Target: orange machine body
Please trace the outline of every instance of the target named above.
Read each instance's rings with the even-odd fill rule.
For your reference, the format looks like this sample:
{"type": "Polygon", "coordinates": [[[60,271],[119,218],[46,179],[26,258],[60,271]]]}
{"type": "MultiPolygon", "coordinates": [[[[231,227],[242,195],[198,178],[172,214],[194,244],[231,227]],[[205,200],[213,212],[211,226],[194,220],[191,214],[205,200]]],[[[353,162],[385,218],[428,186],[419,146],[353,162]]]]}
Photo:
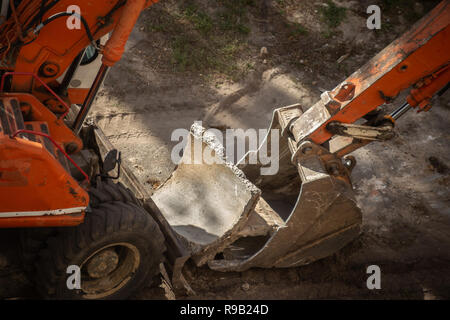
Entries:
{"type": "Polygon", "coordinates": [[[42,7],[42,1],[32,0],[24,0],[15,8],[14,1],[10,2],[11,17],[0,26],[0,72],[10,72],[1,81],[10,89],[0,92],[0,228],[64,226],[74,226],[83,222],[85,211],[89,203],[88,182],[81,183],[72,177],[69,162],[65,157],[78,152],[83,148],[82,140],[66,125],[63,115],[67,109],[63,105],[80,104],[86,97],[89,89],[64,92],[58,91],[58,79],[66,72],[80,52],[109,32],[113,31],[111,38],[104,47],[99,45],[98,49],[103,55],[103,63],[111,66],[121,58],[128,37],[141,11],[157,1],[153,0],[128,0],[80,1],[66,0],[46,2],[47,11],[39,20],[44,22],[56,14],[70,13],[77,9],[88,26],[92,37],[90,38],[84,24],[79,28],[68,28],[68,20],[74,21],[75,16],[63,16],[37,28],[39,21],[35,21],[42,7]],[[62,96],[54,96],[57,91],[62,96]]]}

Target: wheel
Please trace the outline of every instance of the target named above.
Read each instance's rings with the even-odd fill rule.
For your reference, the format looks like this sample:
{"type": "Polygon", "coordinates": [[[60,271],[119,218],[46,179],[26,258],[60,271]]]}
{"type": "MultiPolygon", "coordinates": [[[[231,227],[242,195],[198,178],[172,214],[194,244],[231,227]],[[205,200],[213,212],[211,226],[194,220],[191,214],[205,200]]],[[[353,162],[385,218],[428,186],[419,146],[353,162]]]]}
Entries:
{"type": "Polygon", "coordinates": [[[57,228],[57,234],[48,238],[44,249],[40,251],[36,264],[36,273],[35,277],[38,291],[44,298],[61,299],[126,299],[159,273],[159,265],[163,260],[163,254],[165,250],[164,237],[157,225],[148,212],[138,205],[138,201],[122,186],[110,183],[102,183],[90,191],[92,212],[87,213],[83,224],[77,227],[57,228]],[[80,271],[81,289],[69,289],[67,283],[68,277],[72,274],[68,273],[68,266],[78,266],[80,271]]]}

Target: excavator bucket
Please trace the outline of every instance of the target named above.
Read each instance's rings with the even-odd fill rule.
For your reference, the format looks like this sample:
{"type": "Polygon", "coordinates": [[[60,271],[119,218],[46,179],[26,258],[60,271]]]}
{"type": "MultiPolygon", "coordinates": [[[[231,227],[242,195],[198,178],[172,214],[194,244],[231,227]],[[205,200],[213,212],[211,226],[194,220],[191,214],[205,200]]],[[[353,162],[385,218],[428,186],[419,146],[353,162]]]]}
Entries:
{"type": "MultiPolygon", "coordinates": [[[[198,266],[206,264],[212,269],[222,271],[243,271],[253,267],[272,268],[295,267],[307,264],[335,253],[358,235],[362,217],[356,203],[347,170],[339,170],[331,175],[327,164],[339,160],[321,150],[299,153],[296,143],[286,129],[292,119],[303,116],[299,104],[275,110],[270,129],[281,132],[277,141],[273,141],[270,134],[266,137],[263,150],[270,150],[274,143],[279,146],[279,171],[273,175],[261,175],[262,163],[248,164],[244,161],[238,166],[227,161],[224,148],[215,136],[197,124],[193,125],[180,163],[167,181],[152,194],[152,199],[172,228],[189,249],[191,257],[198,266]]],[[[309,149],[322,147],[311,144],[309,149]]]]}

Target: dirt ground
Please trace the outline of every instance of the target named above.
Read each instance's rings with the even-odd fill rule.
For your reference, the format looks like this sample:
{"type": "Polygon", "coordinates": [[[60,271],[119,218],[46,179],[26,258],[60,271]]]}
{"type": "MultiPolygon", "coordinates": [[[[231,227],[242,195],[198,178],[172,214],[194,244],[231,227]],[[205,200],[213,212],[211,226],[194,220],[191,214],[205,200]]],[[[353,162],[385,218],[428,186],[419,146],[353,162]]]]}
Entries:
{"type": "MultiPolygon", "coordinates": [[[[382,2],[384,28],[379,33],[365,28],[367,1],[343,1],[334,3],[347,8],[343,21],[337,27],[329,26],[322,8],[327,8],[323,1],[239,1],[245,10],[240,21],[248,27],[248,33],[222,31],[212,21],[211,32],[203,33],[207,23],[190,18],[195,13],[197,18],[204,14],[213,17],[222,4],[218,1],[193,1],[181,3],[177,1],[164,1],[144,13],[129,44],[128,53],[116,68],[111,71],[92,115],[115,145],[123,151],[124,156],[142,182],[150,188],[163,182],[175,168],[170,159],[171,148],[176,142],[170,141],[171,132],[178,128],[187,128],[196,120],[203,120],[206,126],[224,126],[234,128],[267,128],[274,108],[299,102],[307,108],[317,101],[322,90],[329,90],[408,28],[437,2],[418,3],[413,1],[407,7],[403,1],[382,2]],[[187,61],[178,62],[173,41],[186,41],[187,61]],[[228,59],[226,68],[221,65],[222,46],[227,47],[231,43],[238,48],[228,59]],[[268,55],[261,57],[261,47],[267,47],[268,55]],[[171,24],[181,24],[182,34],[171,24]],[[197,65],[197,59],[205,60],[204,64],[197,65]]],[[[306,267],[277,270],[254,269],[241,273],[222,273],[203,268],[187,267],[187,277],[196,294],[187,298],[202,299],[262,299],[355,298],[406,298],[429,299],[450,297],[450,252],[449,163],[449,95],[437,102],[431,112],[418,114],[410,111],[398,124],[398,137],[386,143],[375,143],[354,153],[358,163],[352,176],[359,204],[363,211],[363,231],[359,239],[334,256],[306,267]],[[369,291],[366,287],[366,267],[371,264],[378,264],[382,271],[382,290],[369,291]]],[[[155,298],[155,289],[146,289],[135,298],[155,298]]],[[[385,108],[391,109],[403,102],[401,98],[385,108]]]]}
{"type": "MultiPolygon", "coordinates": [[[[274,108],[300,102],[307,109],[317,101],[322,91],[331,89],[371,58],[433,7],[438,1],[410,1],[396,0],[345,1],[245,0],[185,1],[165,0],[148,9],[142,14],[129,42],[125,56],[110,72],[96,102],[91,115],[122,154],[124,159],[149,191],[168,178],[175,166],[170,159],[171,148],[178,142],[170,140],[172,131],[178,128],[189,128],[194,121],[201,120],[204,126],[240,128],[267,128],[274,108]],[[379,4],[382,9],[382,30],[366,29],[366,7],[371,4],[379,4]]],[[[358,239],[333,256],[304,267],[285,269],[254,269],[239,273],[223,273],[187,265],[186,277],[196,294],[175,297],[181,299],[431,299],[450,299],[450,148],[450,98],[448,93],[436,101],[431,112],[417,114],[411,110],[397,123],[397,137],[385,143],[374,143],[353,153],[358,162],[352,174],[352,180],[363,215],[362,233],[358,239]],[[368,290],[366,286],[366,267],[373,264],[381,267],[381,290],[368,290]]],[[[160,299],[173,298],[162,289],[148,287],[136,294],[135,299],[160,299]]],[[[384,108],[391,110],[403,103],[403,96],[384,108]]],[[[14,279],[15,283],[26,283],[20,274],[14,279]]],[[[14,290],[10,280],[2,287],[14,290]]]]}

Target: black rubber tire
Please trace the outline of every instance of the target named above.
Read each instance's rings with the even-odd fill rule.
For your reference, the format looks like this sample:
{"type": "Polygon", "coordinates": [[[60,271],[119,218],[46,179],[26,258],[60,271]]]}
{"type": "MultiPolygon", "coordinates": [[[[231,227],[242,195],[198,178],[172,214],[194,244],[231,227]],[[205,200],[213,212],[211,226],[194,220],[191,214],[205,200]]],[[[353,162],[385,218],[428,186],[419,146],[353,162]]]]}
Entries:
{"type": "MultiPolygon", "coordinates": [[[[35,264],[41,251],[47,247],[47,239],[58,234],[59,228],[25,228],[20,230],[20,255],[25,270],[33,277],[36,271],[35,264]]],[[[93,208],[98,208],[101,203],[106,203],[115,201],[119,201],[125,203],[129,203],[141,206],[141,202],[136,198],[131,190],[127,188],[120,182],[114,183],[110,180],[109,180],[98,183],[95,187],[91,187],[89,192],[90,200],[90,206],[93,208]]]]}
{"type": "Polygon", "coordinates": [[[158,226],[149,213],[142,208],[136,198],[123,186],[109,183],[108,185],[102,183],[90,191],[92,212],[87,213],[83,224],[76,227],[56,228],[57,234],[48,238],[44,249],[40,251],[39,256],[36,260],[36,273],[34,277],[37,289],[42,297],[52,299],[88,299],[82,290],[68,290],[66,283],[68,276],[66,272],[69,265],[80,265],[93,253],[109,244],[118,243],[126,243],[134,246],[139,252],[140,258],[138,267],[132,275],[130,280],[121,288],[101,299],[125,299],[145,285],[150,285],[151,279],[159,273],[159,265],[163,260],[163,254],[165,250],[164,237],[158,226]]]}

